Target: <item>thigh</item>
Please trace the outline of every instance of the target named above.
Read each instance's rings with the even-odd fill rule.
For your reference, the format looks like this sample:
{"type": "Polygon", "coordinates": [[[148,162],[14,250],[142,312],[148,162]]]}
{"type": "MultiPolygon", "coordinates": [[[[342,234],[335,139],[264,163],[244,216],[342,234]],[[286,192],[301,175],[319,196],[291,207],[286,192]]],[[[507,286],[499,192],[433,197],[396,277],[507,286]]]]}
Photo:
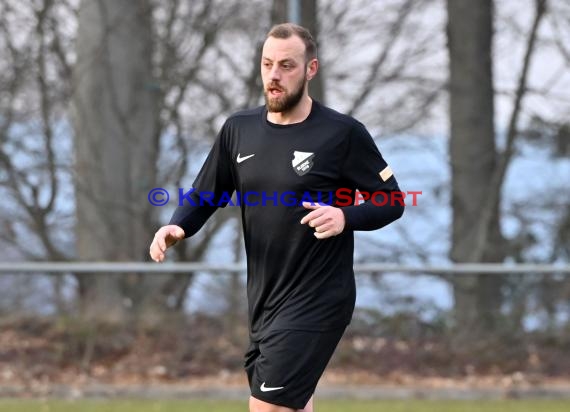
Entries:
{"type": "Polygon", "coordinates": [[[345,329],[340,329],[322,332],[294,330],[282,330],[272,331],[260,342],[251,346],[246,356],[246,367],[252,396],[266,402],[295,409],[303,409],[314,392],[318,382],[328,363],[345,329]]]}

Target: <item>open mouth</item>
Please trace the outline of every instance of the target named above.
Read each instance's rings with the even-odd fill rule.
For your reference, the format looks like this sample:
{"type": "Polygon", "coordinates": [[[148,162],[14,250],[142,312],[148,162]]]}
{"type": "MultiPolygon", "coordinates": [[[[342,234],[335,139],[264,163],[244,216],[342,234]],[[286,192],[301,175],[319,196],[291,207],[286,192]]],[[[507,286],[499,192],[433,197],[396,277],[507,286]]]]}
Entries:
{"type": "Polygon", "coordinates": [[[275,87],[269,87],[267,90],[269,95],[272,97],[277,97],[281,96],[284,92],[282,89],[275,87]]]}

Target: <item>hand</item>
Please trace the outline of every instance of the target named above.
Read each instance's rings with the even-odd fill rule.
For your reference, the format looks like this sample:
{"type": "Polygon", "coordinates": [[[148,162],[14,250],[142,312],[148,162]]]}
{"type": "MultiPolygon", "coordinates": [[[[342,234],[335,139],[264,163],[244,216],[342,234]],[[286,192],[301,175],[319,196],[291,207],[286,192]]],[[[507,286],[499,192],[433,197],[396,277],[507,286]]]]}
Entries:
{"type": "Polygon", "coordinates": [[[303,207],[312,211],[301,220],[301,224],[306,224],[307,222],[309,226],[315,228],[315,232],[314,234],[317,239],[323,239],[338,235],[342,232],[345,226],[345,216],[341,209],[336,207],[326,205],[312,204],[309,202],[302,202],[303,207]]]}
{"type": "Polygon", "coordinates": [[[167,225],[162,227],[155,233],[154,238],[150,246],[149,252],[152,259],[156,262],[162,262],[165,257],[165,253],[167,249],[175,244],[180,240],[184,239],[185,233],[183,229],[176,225],[167,225]]]}

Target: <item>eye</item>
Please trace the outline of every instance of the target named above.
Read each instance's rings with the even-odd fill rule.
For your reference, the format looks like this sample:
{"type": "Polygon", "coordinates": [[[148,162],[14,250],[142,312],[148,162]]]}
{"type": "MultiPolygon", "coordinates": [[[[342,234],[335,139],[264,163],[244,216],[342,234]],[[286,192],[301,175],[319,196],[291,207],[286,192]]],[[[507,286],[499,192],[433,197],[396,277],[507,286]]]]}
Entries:
{"type": "Polygon", "coordinates": [[[271,63],[269,62],[264,62],[263,64],[263,68],[264,67],[268,69],[271,68],[271,63]]]}

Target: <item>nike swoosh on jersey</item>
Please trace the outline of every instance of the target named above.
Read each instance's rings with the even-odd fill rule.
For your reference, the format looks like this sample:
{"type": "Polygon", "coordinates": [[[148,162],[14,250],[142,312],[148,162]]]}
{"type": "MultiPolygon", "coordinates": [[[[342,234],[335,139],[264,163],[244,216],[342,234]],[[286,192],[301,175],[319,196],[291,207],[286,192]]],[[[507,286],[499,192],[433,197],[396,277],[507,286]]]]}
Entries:
{"type": "Polygon", "coordinates": [[[241,163],[246,160],[256,155],[254,154],[253,154],[242,157],[240,153],[239,152],[236,160],[238,164],[241,163]]]}
{"type": "Polygon", "coordinates": [[[281,387],[267,387],[266,388],[265,383],[264,381],[260,387],[260,389],[262,392],[266,392],[278,390],[285,388],[283,386],[281,387]]]}

